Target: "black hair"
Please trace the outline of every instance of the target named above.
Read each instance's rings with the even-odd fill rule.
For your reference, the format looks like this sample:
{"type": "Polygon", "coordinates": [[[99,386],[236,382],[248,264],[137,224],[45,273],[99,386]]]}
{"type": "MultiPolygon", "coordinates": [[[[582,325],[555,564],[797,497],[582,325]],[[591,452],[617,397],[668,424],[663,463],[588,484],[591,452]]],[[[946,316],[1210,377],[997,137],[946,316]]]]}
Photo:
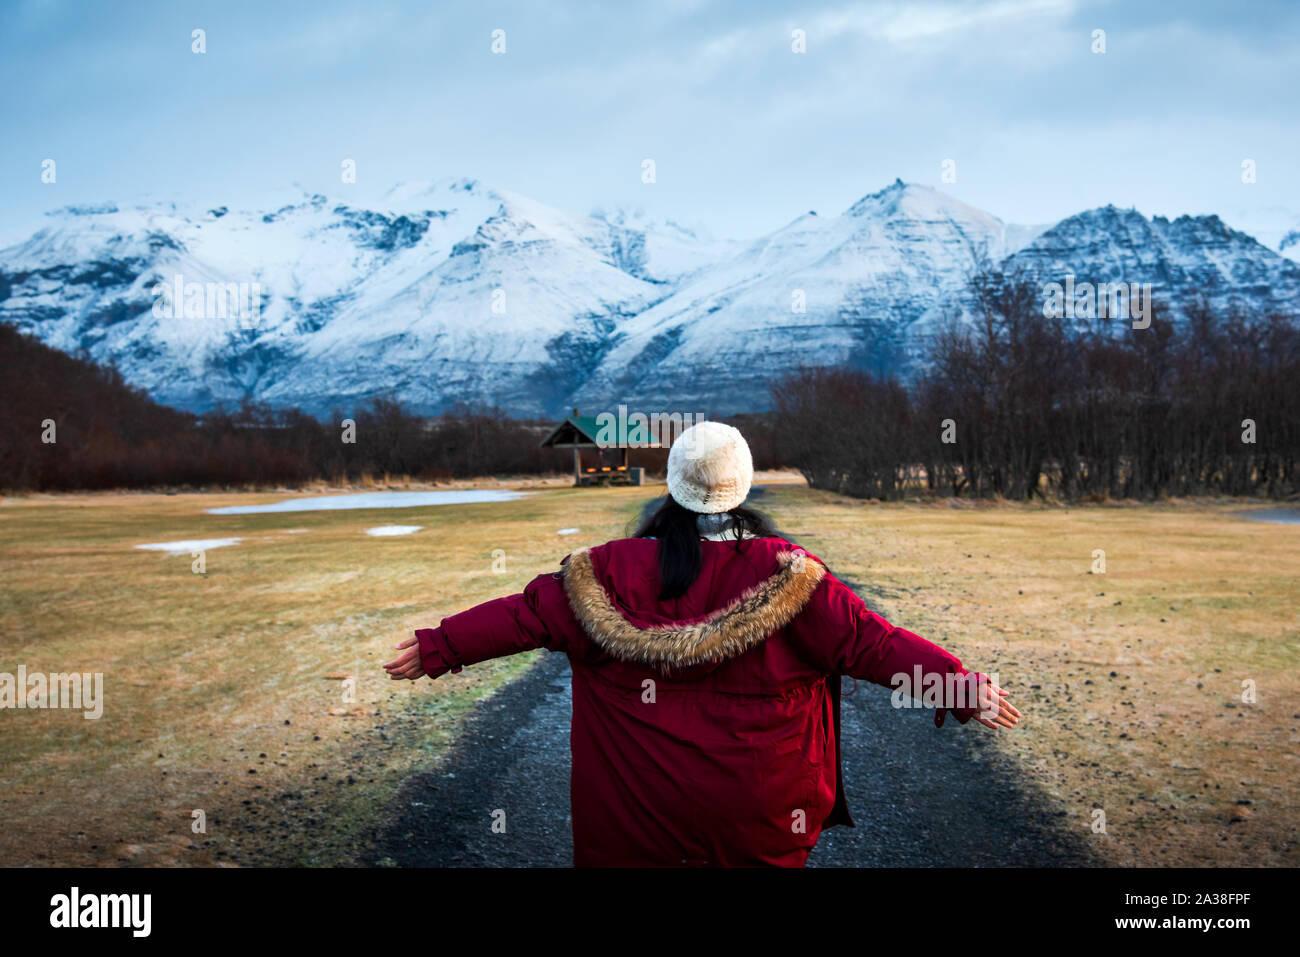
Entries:
{"type": "Polygon", "coordinates": [[[658,540],[658,557],[661,585],[659,600],[669,600],[683,595],[700,574],[703,559],[699,521],[702,517],[711,521],[710,532],[729,532],[734,536],[736,547],[740,548],[745,538],[778,537],[779,533],[766,516],[759,512],[741,505],[725,512],[707,516],[688,510],[669,495],[647,503],[633,537],[652,537],[658,540]]]}

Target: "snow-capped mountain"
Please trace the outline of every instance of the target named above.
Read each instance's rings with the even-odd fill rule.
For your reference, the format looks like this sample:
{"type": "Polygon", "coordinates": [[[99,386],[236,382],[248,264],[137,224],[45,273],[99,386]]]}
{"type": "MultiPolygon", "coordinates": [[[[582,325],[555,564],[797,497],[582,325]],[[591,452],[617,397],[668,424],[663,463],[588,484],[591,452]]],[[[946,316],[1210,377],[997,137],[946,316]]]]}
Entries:
{"type": "Polygon", "coordinates": [[[645,265],[643,269],[647,278],[678,284],[682,280],[734,255],[744,245],[734,240],[716,238],[702,226],[681,224],[673,220],[652,218],[643,211],[618,208],[609,211],[597,207],[590,216],[628,234],[628,243],[644,248],[645,265]]]}
{"type": "Polygon", "coordinates": [[[602,405],[611,394],[636,404],[708,411],[733,391],[742,404],[766,395],[771,383],[802,362],[814,365],[848,364],[884,372],[912,362],[918,342],[916,333],[960,295],[967,277],[981,261],[1000,259],[1036,235],[1034,228],[1009,227],[1000,220],[928,187],[899,182],[865,197],[836,218],[808,213],[687,281],[672,295],[622,324],[623,335],[577,395],[579,405],[602,405]]]}
{"type": "Polygon", "coordinates": [[[594,410],[619,404],[717,415],[769,406],[771,382],[802,364],[847,364],[909,374],[936,319],[963,310],[966,277],[983,262],[999,263],[1048,283],[1070,272],[1081,281],[1152,283],[1156,295],[1176,305],[1203,294],[1214,302],[1300,314],[1300,266],[1210,216],[1167,221],[1109,207],[1080,213],[1050,227],[1013,226],[934,189],[896,182],[834,216],[805,215],[750,244],[716,240],[700,229],[621,210],[577,216],[469,179],[399,186],[371,209],[312,195],[293,195],[267,209],[96,206],[61,209],[32,238],[0,252],[0,317],[56,347],[117,365],[127,379],[163,402],[199,411],[246,398],[318,412],[353,409],[370,396],[395,396],[421,412],[434,412],[463,401],[492,402],[515,414],[552,416],[575,404],[594,410]],[[223,308],[225,284],[251,291],[256,312],[223,308]]]}
{"type": "Polygon", "coordinates": [[[1218,311],[1237,305],[1243,309],[1300,316],[1300,264],[1273,252],[1250,236],[1227,227],[1218,216],[1181,216],[1171,221],[1159,215],[1149,220],[1136,211],[1108,206],[1067,217],[1003,262],[1003,269],[1018,270],[1043,282],[1061,282],[1065,273],[1075,274],[1079,281],[1101,282],[1150,283],[1155,300],[1166,303],[1177,318],[1189,303],[1200,297],[1218,311]]]}
{"type": "Polygon", "coordinates": [[[197,410],[250,398],[321,411],[376,395],[397,395],[419,408],[434,409],[462,400],[496,400],[511,408],[550,409],[578,385],[620,321],[667,295],[679,264],[658,262],[643,233],[585,217],[571,216],[519,196],[459,180],[395,189],[380,209],[361,209],[309,195],[269,212],[100,207],[65,210],[27,242],[0,253],[0,317],[67,351],[85,350],[95,360],[115,362],[127,378],[163,402],[197,410]],[[168,289],[179,274],[185,283],[257,283],[263,295],[256,318],[219,316],[209,306],[178,316],[154,315],[159,289],[168,289]]]}

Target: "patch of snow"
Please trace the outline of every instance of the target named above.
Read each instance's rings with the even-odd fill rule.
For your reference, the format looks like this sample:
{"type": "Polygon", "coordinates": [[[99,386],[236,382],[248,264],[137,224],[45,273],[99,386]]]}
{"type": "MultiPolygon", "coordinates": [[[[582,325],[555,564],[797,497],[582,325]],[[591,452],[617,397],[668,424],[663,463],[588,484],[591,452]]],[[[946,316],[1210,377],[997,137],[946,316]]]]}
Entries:
{"type": "Polygon", "coordinates": [[[581,530],[577,528],[566,528],[558,530],[557,534],[562,535],[569,535],[578,533],[581,530]]]}
{"type": "Polygon", "coordinates": [[[206,510],[211,514],[228,515],[312,511],[396,508],[509,501],[515,500],[531,493],[506,490],[491,490],[471,489],[438,491],[357,493],[284,500],[263,505],[233,506],[206,510]]]}
{"type": "Polygon", "coordinates": [[[1277,509],[1260,509],[1243,512],[1244,517],[1252,521],[1296,525],[1300,525],[1300,509],[1275,508],[1277,509]]]}
{"type": "Polygon", "coordinates": [[[170,556],[190,553],[235,545],[244,539],[237,537],[195,540],[185,540],[169,542],[144,544],[136,545],[136,549],[159,551],[164,551],[170,556]]]}
{"type": "Polygon", "coordinates": [[[390,525],[371,528],[366,530],[366,535],[381,537],[406,535],[411,534],[421,529],[423,526],[409,525],[390,525]]]}

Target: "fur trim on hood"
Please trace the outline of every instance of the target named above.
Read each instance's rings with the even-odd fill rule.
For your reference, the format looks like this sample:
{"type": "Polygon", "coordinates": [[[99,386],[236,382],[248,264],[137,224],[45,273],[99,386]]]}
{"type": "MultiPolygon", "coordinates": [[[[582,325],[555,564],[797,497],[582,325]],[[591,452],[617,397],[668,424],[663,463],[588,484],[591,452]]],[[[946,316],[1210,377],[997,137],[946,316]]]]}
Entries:
{"type": "Polygon", "coordinates": [[[613,605],[597,577],[588,549],[572,552],[563,570],[564,587],[571,609],[588,635],[608,653],[619,659],[655,666],[682,667],[720,662],[748,651],[788,624],[802,611],[825,574],[824,566],[801,551],[779,552],[780,569],[766,580],[750,588],[726,606],[701,619],[687,623],[644,628],[631,624],[613,605]]]}

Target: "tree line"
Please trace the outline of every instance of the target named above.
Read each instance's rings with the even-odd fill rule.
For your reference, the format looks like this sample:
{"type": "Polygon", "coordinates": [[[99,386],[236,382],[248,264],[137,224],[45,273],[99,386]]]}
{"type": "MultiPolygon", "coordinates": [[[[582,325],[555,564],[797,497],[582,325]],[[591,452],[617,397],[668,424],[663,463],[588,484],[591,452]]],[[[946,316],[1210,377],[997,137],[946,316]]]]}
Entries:
{"type": "MultiPolygon", "coordinates": [[[[294,486],[320,480],[338,484],[407,479],[429,483],[473,476],[565,473],[572,470],[571,451],[538,447],[555,423],[514,419],[497,408],[462,406],[432,418],[414,414],[397,401],[377,397],[355,412],[335,411],[324,421],[295,409],[279,410],[250,402],[198,416],[158,404],[140,390],[126,384],[117,369],[65,354],[0,322],[0,490],[59,490],[168,487],[172,488],[294,486]]],[[[634,450],[630,463],[661,471],[665,453],[655,450],[634,450]]]]}
{"type": "Polygon", "coordinates": [[[139,390],[126,385],[117,370],[59,352],[0,323],[0,404],[0,488],[42,490],[269,485],[296,485],[320,479],[343,484],[386,475],[435,480],[471,475],[564,470],[566,459],[556,452],[536,448],[544,433],[540,424],[514,421],[494,410],[459,409],[431,421],[409,414],[397,403],[378,398],[350,416],[342,413],[326,423],[296,410],[275,410],[250,403],[199,417],[160,405],[139,390]]]}
{"type": "Polygon", "coordinates": [[[1300,492],[1300,330],[1292,320],[1279,315],[1251,316],[1233,308],[1218,316],[1204,303],[1190,305],[1178,325],[1166,320],[1168,309],[1154,302],[1148,328],[1115,327],[1116,319],[1079,321],[1044,316],[1041,284],[984,270],[970,280],[973,315],[942,321],[927,345],[923,373],[908,387],[894,379],[852,369],[805,369],[774,386],[772,430],[775,456],[801,470],[811,485],[855,496],[890,500],[921,493],[982,498],[1076,500],[1135,499],[1204,494],[1290,496],[1300,492]]]}
{"type": "MultiPolygon", "coordinates": [[[[909,382],[853,368],[807,368],[773,384],[773,411],[729,418],[748,437],[756,468],[795,467],[816,487],[886,501],[916,494],[1076,501],[1206,494],[1292,496],[1300,492],[1300,330],[1292,319],[1191,305],[1177,325],[1154,302],[1149,328],[1116,327],[1116,319],[1077,320],[1044,316],[1041,285],[984,268],[970,280],[970,311],[941,322],[918,357],[923,373],[909,382]]],[[[375,398],[354,413],[336,412],[324,421],[297,410],[279,410],[249,403],[199,416],[158,405],[111,368],[59,352],[0,322],[0,488],[11,490],[292,486],[322,480],[340,485],[407,478],[427,482],[486,475],[563,474],[572,470],[571,451],[538,447],[554,422],[518,420],[495,408],[459,407],[432,419],[415,415],[396,401],[375,398]]],[[[666,456],[662,450],[632,450],[631,463],[661,474],[666,456]]]]}

